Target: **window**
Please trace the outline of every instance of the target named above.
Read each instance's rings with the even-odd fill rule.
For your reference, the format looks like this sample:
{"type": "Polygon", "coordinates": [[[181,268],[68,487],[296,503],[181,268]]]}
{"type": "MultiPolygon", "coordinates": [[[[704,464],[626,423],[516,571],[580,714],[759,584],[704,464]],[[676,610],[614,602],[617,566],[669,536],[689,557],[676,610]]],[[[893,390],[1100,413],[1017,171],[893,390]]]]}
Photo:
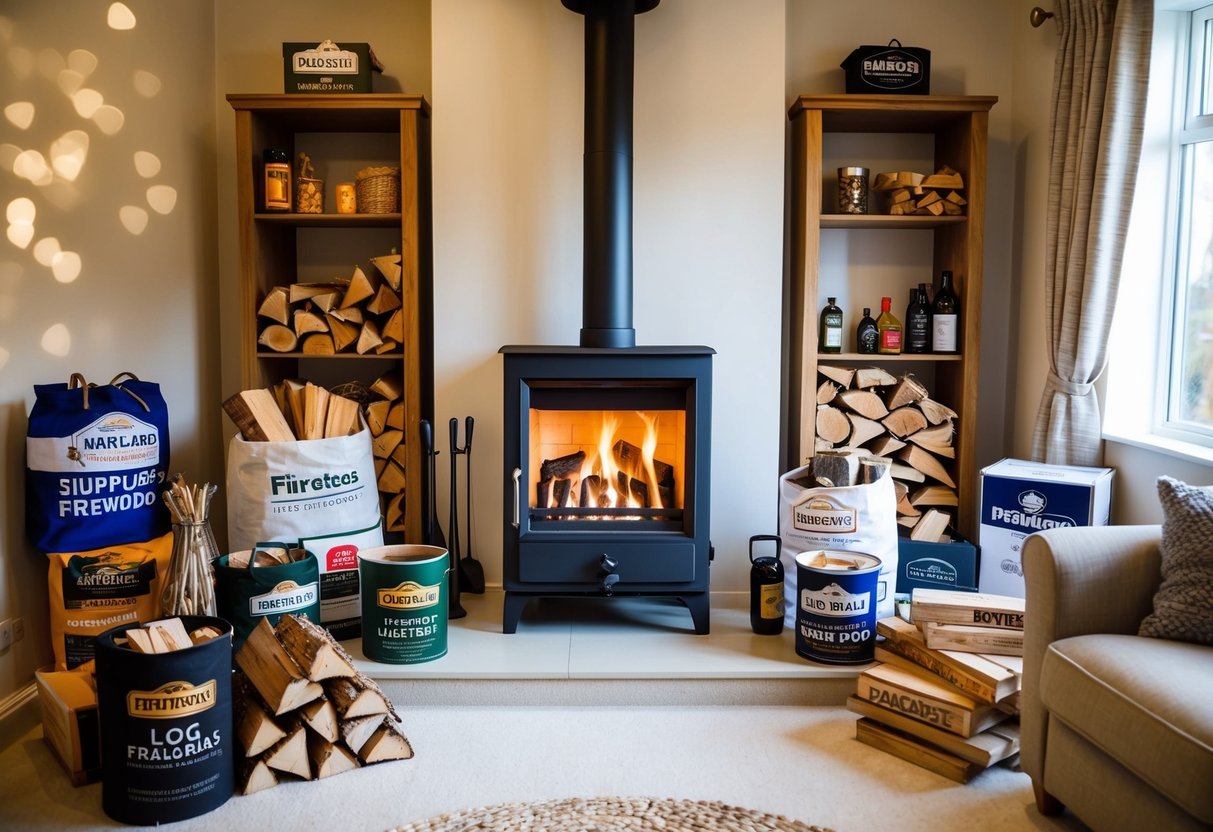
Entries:
{"type": "Polygon", "coordinates": [[[1180,173],[1178,182],[1174,242],[1174,324],[1165,425],[1173,431],[1190,433],[1203,444],[1213,444],[1213,5],[1191,13],[1188,68],[1181,126],[1178,131],[1175,155],[1180,173]]]}
{"type": "Polygon", "coordinates": [[[1213,5],[1185,0],[1156,0],[1155,27],[1142,150],[1122,271],[1118,303],[1109,344],[1104,419],[1105,438],[1213,462],[1213,5]]]}

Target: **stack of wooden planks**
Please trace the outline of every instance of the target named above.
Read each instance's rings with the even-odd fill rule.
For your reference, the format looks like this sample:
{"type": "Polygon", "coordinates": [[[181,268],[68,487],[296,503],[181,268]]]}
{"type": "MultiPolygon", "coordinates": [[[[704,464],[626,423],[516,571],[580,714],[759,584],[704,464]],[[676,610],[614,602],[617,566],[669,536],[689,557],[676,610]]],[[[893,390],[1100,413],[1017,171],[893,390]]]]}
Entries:
{"type": "Polygon", "coordinates": [[[963,215],[967,201],[960,192],[964,189],[963,176],[946,164],[934,174],[929,175],[908,171],[877,173],[871,190],[886,193],[888,200],[888,214],[893,215],[913,215],[958,216],[963,215]]]}

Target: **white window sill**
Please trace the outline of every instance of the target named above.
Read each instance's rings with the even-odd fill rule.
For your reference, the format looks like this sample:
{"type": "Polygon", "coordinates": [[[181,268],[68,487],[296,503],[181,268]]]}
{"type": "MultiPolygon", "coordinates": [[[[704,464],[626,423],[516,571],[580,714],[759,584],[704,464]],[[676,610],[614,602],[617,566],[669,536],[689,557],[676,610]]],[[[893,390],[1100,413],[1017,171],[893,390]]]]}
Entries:
{"type": "Polygon", "coordinates": [[[1105,430],[1102,437],[1105,441],[1123,444],[1163,454],[1192,463],[1213,466],[1213,448],[1152,434],[1131,434],[1105,430]]]}

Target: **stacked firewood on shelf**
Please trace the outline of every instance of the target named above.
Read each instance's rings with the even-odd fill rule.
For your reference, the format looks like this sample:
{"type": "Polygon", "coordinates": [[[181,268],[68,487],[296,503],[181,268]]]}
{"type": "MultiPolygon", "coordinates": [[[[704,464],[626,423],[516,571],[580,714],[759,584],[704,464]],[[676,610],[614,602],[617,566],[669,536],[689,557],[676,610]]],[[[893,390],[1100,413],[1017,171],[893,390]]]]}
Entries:
{"type": "Polygon", "coordinates": [[[331,355],[348,352],[364,355],[400,354],[404,338],[405,314],[401,300],[402,270],[400,254],[391,254],[370,259],[375,269],[365,270],[356,265],[351,278],[319,283],[298,283],[274,286],[267,292],[258,309],[258,317],[266,321],[260,329],[258,343],[267,350],[279,353],[300,353],[306,355],[331,355]]]}
{"type": "Polygon", "coordinates": [[[945,164],[935,174],[929,175],[908,171],[900,171],[877,174],[872,187],[872,191],[885,192],[888,198],[888,214],[893,215],[910,215],[959,216],[964,214],[967,201],[960,192],[964,189],[963,176],[945,164]]]}
{"type": "Polygon", "coordinates": [[[274,628],[263,618],[236,654],[233,700],[240,756],[238,790],[247,795],[287,780],[308,780],[324,778],[370,764],[413,757],[412,747],[399,729],[400,719],[389,699],[372,679],[357,671],[349,654],[321,627],[302,617],[286,614],[274,628]]]}
{"type": "Polygon", "coordinates": [[[912,540],[937,541],[946,539],[945,531],[953,519],[951,510],[958,505],[956,484],[947,467],[956,454],[953,444],[955,411],[929,397],[927,389],[909,374],[897,378],[880,368],[849,368],[819,364],[820,383],[817,389],[816,452],[855,449],[890,461],[897,499],[898,523],[910,529],[912,540]]]}
{"type": "Polygon", "coordinates": [[[371,450],[375,457],[375,470],[385,528],[389,531],[403,531],[405,519],[404,511],[405,489],[404,392],[400,372],[385,373],[369,385],[354,382],[338,385],[332,392],[309,381],[287,379],[268,389],[243,390],[223,403],[223,409],[240,430],[240,434],[249,442],[291,442],[297,439],[323,439],[354,434],[361,430],[364,420],[371,433],[371,450]]]}

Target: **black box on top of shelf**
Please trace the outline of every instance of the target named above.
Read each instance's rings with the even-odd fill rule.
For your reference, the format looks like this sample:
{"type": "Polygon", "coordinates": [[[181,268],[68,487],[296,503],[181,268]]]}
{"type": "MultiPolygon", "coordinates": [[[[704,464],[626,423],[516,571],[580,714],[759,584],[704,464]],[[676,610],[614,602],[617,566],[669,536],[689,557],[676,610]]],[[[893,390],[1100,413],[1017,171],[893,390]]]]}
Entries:
{"type": "Polygon", "coordinates": [[[367,43],[336,43],[327,39],[319,44],[288,42],[282,43],[284,66],[284,92],[289,93],[372,93],[372,72],[382,73],[384,67],[367,43]]]}
{"type": "Polygon", "coordinates": [[[895,39],[885,46],[863,45],[853,50],[840,65],[845,72],[846,84],[845,91],[849,94],[863,93],[876,94],[929,94],[930,78],[930,50],[918,47],[904,47],[895,39]]]}

